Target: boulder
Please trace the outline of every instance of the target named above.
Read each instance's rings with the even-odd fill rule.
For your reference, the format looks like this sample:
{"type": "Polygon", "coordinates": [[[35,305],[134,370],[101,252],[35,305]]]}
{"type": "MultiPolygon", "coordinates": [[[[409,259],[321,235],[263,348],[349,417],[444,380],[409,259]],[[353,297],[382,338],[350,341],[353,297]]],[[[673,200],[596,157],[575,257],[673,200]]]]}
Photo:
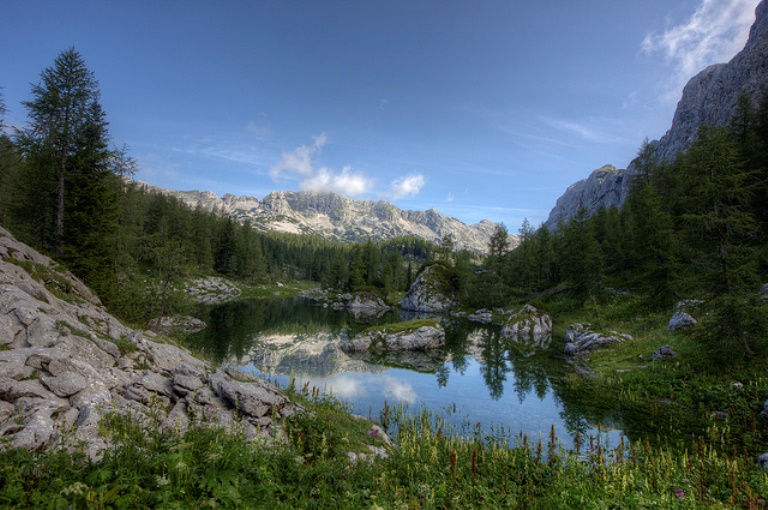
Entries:
{"type": "Polygon", "coordinates": [[[346,307],[356,320],[363,319],[371,319],[378,318],[391,309],[380,297],[371,292],[363,291],[358,291],[353,294],[347,302],[346,307]]]}
{"type": "Polygon", "coordinates": [[[552,320],[547,314],[543,313],[531,305],[526,304],[523,308],[508,318],[501,331],[501,336],[514,342],[520,352],[527,356],[532,355],[541,350],[548,348],[551,342],[552,336],[552,320]]]}
{"type": "Polygon", "coordinates": [[[677,357],[677,353],[670,345],[665,345],[658,348],[653,352],[652,357],[652,361],[660,361],[677,357]]]}
{"type": "Polygon", "coordinates": [[[685,312],[678,311],[674,312],[668,324],[668,331],[672,332],[693,327],[697,324],[697,320],[689,314],[685,312]]]}
{"type": "Polygon", "coordinates": [[[211,378],[211,387],[219,396],[225,399],[234,407],[244,414],[256,418],[260,418],[277,411],[290,402],[273,386],[263,381],[257,380],[250,382],[238,382],[222,371],[217,371],[211,378]]]}
{"type": "Polygon", "coordinates": [[[612,331],[607,334],[591,331],[588,324],[577,324],[569,326],[566,332],[564,354],[567,356],[581,356],[602,348],[621,343],[627,340],[631,340],[631,336],[626,334],[621,334],[612,331]]]}
{"type": "Polygon", "coordinates": [[[341,350],[346,353],[353,353],[371,351],[389,352],[422,350],[439,348],[445,346],[445,332],[442,326],[438,324],[432,326],[421,326],[415,329],[407,329],[390,334],[386,329],[379,329],[363,332],[348,342],[341,345],[341,350]]]}
{"type": "Polygon", "coordinates": [[[400,305],[403,310],[432,313],[443,313],[447,312],[456,304],[452,297],[443,293],[443,285],[441,280],[445,269],[439,265],[433,265],[425,268],[419,275],[405,296],[401,301],[400,305]]]}
{"type": "Polygon", "coordinates": [[[493,315],[492,310],[485,308],[474,311],[476,312],[468,315],[467,319],[471,321],[476,322],[483,324],[491,324],[493,320],[493,315]]]}

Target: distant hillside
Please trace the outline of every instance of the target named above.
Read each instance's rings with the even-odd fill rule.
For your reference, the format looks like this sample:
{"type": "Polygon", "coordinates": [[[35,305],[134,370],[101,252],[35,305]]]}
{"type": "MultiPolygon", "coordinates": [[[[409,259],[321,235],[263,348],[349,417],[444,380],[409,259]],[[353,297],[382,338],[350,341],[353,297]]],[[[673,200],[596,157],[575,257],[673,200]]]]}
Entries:
{"type": "MultiPolygon", "coordinates": [[[[457,248],[486,253],[490,238],[498,224],[487,220],[469,226],[455,218],[445,216],[434,209],[423,211],[402,210],[387,201],[353,200],[332,192],[290,191],[272,192],[261,200],[255,197],[226,194],[221,198],[209,191],[180,191],[163,189],[141,181],[136,182],[145,189],[176,197],[193,208],[199,205],[205,210],[214,211],[240,221],[250,220],[256,229],[263,231],[315,234],[331,240],[354,242],[366,240],[387,240],[395,237],[410,235],[437,243],[447,234],[452,234],[457,248]]],[[[511,246],[517,246],[517,236],[510,236],[511,246]]]]}
{"type": "MultiPolygon", "coordinates": [[[[701,126],[725,126],[731,121],[741,94],[749,94],[756,103],[760,98],[760,94],[768,88],[768,0],[763,0],[755,9],[756,20],[752,27],[745,47],[728,63],[709,66],[691,79],[686,85],[673,117],[672,126],[662,138],[651,142],[651,146],[659,160],[672,161],[679,152],[684,152],[691,146],[701,126]]],[[[548,228],[556,228],[558,221],[571,219],[583,206],[590,212],[595,212],[602,206],[622,205],[629,191],[629,177],[635,172],[634,161],[626,170],[608,166],[596,170],[587,178],[571,185],[557,201],[546,222],[548,228]]]]}

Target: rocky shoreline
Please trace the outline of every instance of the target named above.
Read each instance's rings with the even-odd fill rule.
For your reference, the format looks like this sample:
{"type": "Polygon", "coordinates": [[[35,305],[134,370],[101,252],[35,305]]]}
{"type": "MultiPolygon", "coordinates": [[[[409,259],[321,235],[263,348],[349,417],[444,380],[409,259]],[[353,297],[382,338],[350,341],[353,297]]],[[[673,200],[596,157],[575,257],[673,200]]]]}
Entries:
{"type": "Polygon", "coordinates": [[[61,271],[55,262],[16,240],[8,231],[0,228],[0,393],[0,434],[4,448],[23,448],[38,450],[78,443],[86,445],[86,454],[96,460],[111,446],[108,439],[99,434],[99,423],[112,413],[132,415],[145,423],[160,423],[160,429],[182,433],[192,427],[220,427],[243,434],[248,439],[260,437],[269,440],[281,436],[280,420],[305,410],[272,385],[238,370],[213,368],[157,333],[128,328],[107,312],[97,296],[70,273],[61,271]]]}

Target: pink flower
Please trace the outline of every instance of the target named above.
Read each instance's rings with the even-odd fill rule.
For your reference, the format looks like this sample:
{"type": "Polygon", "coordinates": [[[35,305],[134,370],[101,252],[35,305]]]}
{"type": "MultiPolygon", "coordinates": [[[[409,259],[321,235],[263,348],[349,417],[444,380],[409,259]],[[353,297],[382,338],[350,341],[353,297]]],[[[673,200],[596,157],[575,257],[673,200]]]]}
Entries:
{"type": "Polygon", "coordinates": [[[685,492],[682,490],[684,489],[676,488],[673,491],[676,497],[681,500],[684,499],[685,495],[685,492]]]}

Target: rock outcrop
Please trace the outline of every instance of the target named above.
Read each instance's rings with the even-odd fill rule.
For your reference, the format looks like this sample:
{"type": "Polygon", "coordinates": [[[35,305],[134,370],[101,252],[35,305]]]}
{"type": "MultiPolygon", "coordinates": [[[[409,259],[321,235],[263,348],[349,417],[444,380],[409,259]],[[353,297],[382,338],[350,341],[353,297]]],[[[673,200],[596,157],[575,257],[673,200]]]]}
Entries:
{"type": "Polygon", "coordinates": [[[445,345],[445,331],[441,325],[436,324],[432,326],[423,326],[413,329],[408,328],[404,330],[391,333],[385,328],[363,332],[341,346],[342,351],[348,354],[352,353],[377,351],[384,352],[416,351],[441,348],[445,345]]]}
{"type": "MultiPolygon", "coordinates": [[[[700,126],[725,126],[732,120],[740,95],[747,94],[756,102],[762,99],[761,95],[768,85],[768,1],[764,0],[755,8],[756,19],[752,27],[745,47],[727,63],[710,66],[695,76],[686,84],[672,120],[672,126],[661,139],[650,143],[654,155],[661,161],[672,161],[678,153],[685,152],[694,142],[700,126]]],[[[557,202],[545,223],[550,230],[556,228],[560,220],[566,221],[574,216],[583,205],[592,214],[602,206],[621,205],[627,197],[631,176],[637,172],[634,160],[625,170],[618,170],[610,166],[597,170],[588,178],[571,185],[557,202]]]]}
{"type": "Polygon", "coordinates": [[[502,337],[512,341],[520,352],[524,355],[530,356],[549,347],[552,337],[552,320],[547,314],[543,313],[531,305],[525,305],[521,310],[510,316],[501,331],[502,337]]]}
{"type": "MultiPolygon", "coordinates": [[[[413,236],[433,242],[440,242],[446,234],[451,234],[456,248],[485,253],[497,224],[487,220],[469,226],[455,218],[445,216],[434,209],[423,211],[413,211],[401,210],[387,201],[353,200],[333,192],[297,191],[272,192],[261,200],[255,197],[226,194],[221,198],[209,191],[184,191],[166,190],[137,180],[137,185],[149,190],[175,197],[193,208],[199,205],[205,210],[214,211],[240,221],[250,221],[254,228],[264,231],[316,234],[331,240],[350,242],[369,240],[386,240],[401,236],[413,236]]],[[[517,236],[510,236],[510,243],[513,248],[517,243],[517,236]]]]}
{"type": "Polygon", "coordinates": [[[564,354],[567,356],[582,356],[590,353],[596,350],[629,340],[631,340],[631,336],[625,334],[621,334],[612,331],[607,334],[591,331],[588,324],[576,324],[569,326],[566,332],[564,354]]]}
{"type": "Polygon", "coordinates": [[[109,445],[108,438],[99,435],[100,421],[110,412],[128,414],[171,431],[214,425],[241,430],[248,438],[276,433],[276,418],[285,417],[301,409],[268,383],[234,371],[214,371],[183,349],[160,341],[155,333],[132,330],[107,313],[97,298],[71,274],[59,271],[54,262],[14,239],[10,233],[0,228],[0,437],[6,440],[5,447],[39,449],[61,444],[86,443],[91,458],[98,458],[109,445]]]}
{"type": "Polygon", "coordinates": [[[408,311],[430,313],[446,313],[456,304],[451,297],[444,294],[442,288],[443,287],[442,280],[443,268],[438,265],[433,265],[425,268],[418,276],[407,293],[401,301],[401,308],[408,311]]]}

